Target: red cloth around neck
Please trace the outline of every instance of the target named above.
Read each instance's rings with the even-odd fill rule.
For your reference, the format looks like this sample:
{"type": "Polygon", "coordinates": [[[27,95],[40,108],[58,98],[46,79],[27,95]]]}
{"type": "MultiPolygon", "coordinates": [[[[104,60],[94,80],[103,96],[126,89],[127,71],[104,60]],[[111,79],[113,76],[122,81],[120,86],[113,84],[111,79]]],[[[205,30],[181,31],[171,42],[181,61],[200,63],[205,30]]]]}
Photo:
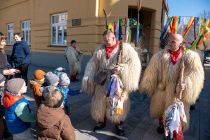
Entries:
{"type": "Polygon", "coordinates": [[[22,96],[14,96],[7,93],[4,94],[3,103],[5,108],[9,108],[11,106],[15,103],[22,98],[24,97],[22,96]]]}
{"type": "Polygon", "coordinates": [[[183,49],[182,47],[178,47],[180,48],[176,51],[173,51],[169,49],[170,56],[172,64],[176,64],[177,61],[179,56],[183,49]]]}
{"type": "Polygon", "coordinates": [[[106,54],[106,58],[109,59],[113,50],[118,46],[118,41],[116,41],[116,44],[112,46],[109,47],[105,47],[106,54]]]}

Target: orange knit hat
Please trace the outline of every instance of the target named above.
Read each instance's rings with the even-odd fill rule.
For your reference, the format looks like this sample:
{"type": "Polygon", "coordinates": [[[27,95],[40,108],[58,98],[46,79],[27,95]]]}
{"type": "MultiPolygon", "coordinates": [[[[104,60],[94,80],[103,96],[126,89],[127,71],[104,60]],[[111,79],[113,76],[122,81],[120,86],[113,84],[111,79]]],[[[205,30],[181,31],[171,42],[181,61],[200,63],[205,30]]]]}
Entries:
{"type": "Polygon", "coordinates": [[[35,70],[34,75],[34,77],[36,80],[40,80],[44,78],[45,74],[46,73],[42,70],[38,69],[39,70],[35,70]]]}

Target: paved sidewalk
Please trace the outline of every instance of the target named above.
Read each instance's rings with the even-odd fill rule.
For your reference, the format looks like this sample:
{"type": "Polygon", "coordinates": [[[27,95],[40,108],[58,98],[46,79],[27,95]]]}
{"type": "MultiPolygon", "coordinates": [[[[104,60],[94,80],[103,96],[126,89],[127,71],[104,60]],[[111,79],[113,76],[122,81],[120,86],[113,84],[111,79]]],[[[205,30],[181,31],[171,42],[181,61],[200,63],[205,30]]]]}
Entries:
{"type": "MultiPolygon", "coordinates": [[[[91,98],[88,94],[82,93],[75,96],[70,96],[70,105],[71,107],[70,116],[72,123],[76,130],[76,140],[118,140],[122,139],[131,140],[162,140],[164,135],[159,135],[156,131],[156,127],[158,126],[158,122],[149,117],[149,102],[150,102],[149,98],[137,92],[136,93],[132,93],[130,97],[131,101],[131,109],[125,122],[125,137],[121,137],[115,134],[115,127],[112,123],[108,121],[105,128],[101,131],[95,133],[92,131],[95,124],[94,120],[91,118],[90,111],[90,106],[91,98]]],[[[185,134],[185,140],[210,140],[210,106],[209,108],[210,100],[209,88],[210,84],[210,68],[206,66],[205,72],[206,70],[206,78],[204,88],[202,92],[199,100],[196,104],[196,109],[191,111],[190,114],[191,115],[190,128],[185,134]]],[[[33,99],[31,95],[31,91],[29,87],[29,91],[25,96],[30,100],[33,112],[37,110],[33,99]]],[[[70,88],[79,92],[81,84],[81,80],[76,82],[71,82],[70,88]]],[[[29,69],[29,79],[32,79],[32,74],[34,70],[40,68],[40,66],[31,65],[29,69]]],[[[43,67],[42,65],[41,69],[48,71],[56,69],[51,67],[43,67]]],[[[80,80],[82,77],[80,75],[80,80]]]]}

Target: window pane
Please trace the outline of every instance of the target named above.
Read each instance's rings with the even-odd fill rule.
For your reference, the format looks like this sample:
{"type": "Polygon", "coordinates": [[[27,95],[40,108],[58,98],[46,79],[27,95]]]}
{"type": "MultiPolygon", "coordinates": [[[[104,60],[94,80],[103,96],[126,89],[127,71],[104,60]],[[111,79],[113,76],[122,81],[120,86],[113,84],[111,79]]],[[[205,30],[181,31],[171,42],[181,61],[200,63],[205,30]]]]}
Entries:
{"type": "Polygon", "coordinates": [[[8,44],[11,44],[9,45],[13,44],[13,32],[9,32],[11,33],[8,33],[8,44]]]}
{"type": "Polygon", "coordinates": [[[25,27],[25,25],[23,21],[22,23],[22,29],[26,28],[25,27]]]}
{"type": "Polygon", "coordinates": [[[10,23],[8,26],[8,30],[12,30],[12,25],[10,23]]]}
{"type": "Polygon", "coordinates": [[[56,44],[56,27],[52,27],[52,44],[56,44]]]}
{"type": "Polygon", "coordinates": [[[67,43],[67,28],[68,27],[64,26],[64,45],[68,44],[67,43]]]}
{"type": "Polygon", "coordinates": [[[28,44],[29,36],[28,31],[26,31],[26,41],[28,44]]]}
{"type": "Polygon", "coordinates": [[[30,29],[29,28],[29,22],[26,22],[26,28],[30,29]]]}
{"type": "Polygon", "coordinates": [[[63,30],[62,26],[58,26],[58,44],[63,44],[62,37],[62,30],[63,30]]]}
{"type": "Polygon", "coordinates": [[[14,31],[13,30],[14,24],[12,23],[8,24],[7,25],[7,43],[10,45],[14,44],[13,43],[13,33],[14,31]]]}
{"type": "Polygon", "coordinates": [[[24,42],[25,40],[25,33],[26,32],[22,31],[22,35],[24,42]]]}
{"type": "Polygon", "coordinates": [[[66,16],[66,14],[63,14],[59,16],[59,22],[61,23],[65,23],[67,19],[66,16]]]}
{"type": "Polygon", "coordinates": [[[52,23],[58,23],[58,20],[59,16],[57,14],[56,16],[52,16],[52,23]]]}
{"type": "Polygon", "coordinates": [[[29,30],[28,40],[28,44],[31,44],[31,30],[29,30]]]}

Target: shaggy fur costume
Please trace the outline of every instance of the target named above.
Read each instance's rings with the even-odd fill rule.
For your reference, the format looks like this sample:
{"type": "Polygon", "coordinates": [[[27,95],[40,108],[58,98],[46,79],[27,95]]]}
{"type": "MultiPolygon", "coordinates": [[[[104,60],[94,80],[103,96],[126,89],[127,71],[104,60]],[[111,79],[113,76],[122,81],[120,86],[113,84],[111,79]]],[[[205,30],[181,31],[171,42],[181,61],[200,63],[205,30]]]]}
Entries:
{"type": "Polygon", "coordinates": [[[107,77],[106,83],[102,86],[94,83],[94,77],[97,72],[98,71],[102,69],[113,69],[117,62],[118,55],[119,51],[119,46],[117,47],[113,50],[109,59],[106,58],[106,54],[105,50],[104,45],[99,46],[95,51],[92,57],[88,63],[85,72],[82,83],[82,91],[88,92],[88,93],[92,94],[91,110],[91,114],[94,119],[98,122],[104,122],[105,117],[106,118],[116,123],[122,122],[125,120],[130,107],[129,97],[129,93],[138,89],[139,80],[140,78],[141,68],[141,64],[137,53],[129,44],[125,43],[123,43],[122,55],[120,55],[121,60],[120,58],[119,62],[122,67],[122,70],[120,74],[121,79],[124,85],[125,91],[123,91],[127,93],[127,96],[124,102],[123,109],[123,114],[121,115],[110,115],[110,104],[106,96],[107,85],[110,79],[110,76],[107,77]]]}
{"type": "Polygon", "coordinates": [[[77,50],[71,46],[67,48],[65,52],[65,56],[66,56],[69,66],[70,70],[70,75],[74,75],[79,74],[81,69],[80,60],[81,55],[80,55],[78,50],[77,50]]]}
{"type": "Polygon", "coordinates": [[[190,105],[193,105],[199,97],[201,91],[203,87],[204,81],[204,72],[202,64],[199,56],[196,52],[190,51],[186,51],[186,54],[181,53],[175,65],[173,65],[171,61],[170,55],[167,49],[160,51],[153,56],[149,64],[144,73],[142,80],[140,84],[140,91],[141,93],[145,92],[151,97],[150,112],[151,117],[156,118],[160,118],[163,114],[167,107],[172,104],[176,95],[176,87],[179,82],[180,78],[180,72],[181,68],[180,63],[181,65],[182,55],[184,58],[185,69],[184,72],[184,80],[186,87],[182,95],[182,100],[184,104],[185,112],[187,117],[188,125],[184,126],[184,130],[187,130],[189,127],[189,113],[190,105]]]}

